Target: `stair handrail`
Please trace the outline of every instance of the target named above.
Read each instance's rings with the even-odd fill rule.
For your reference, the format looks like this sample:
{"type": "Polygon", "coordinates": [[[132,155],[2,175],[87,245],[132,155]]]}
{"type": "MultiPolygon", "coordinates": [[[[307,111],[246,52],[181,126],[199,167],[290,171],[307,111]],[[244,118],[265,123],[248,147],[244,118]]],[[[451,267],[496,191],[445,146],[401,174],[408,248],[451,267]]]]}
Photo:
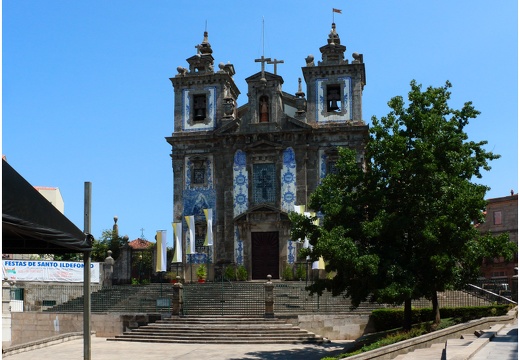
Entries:
{"type": "Polygon", "coordinates": [[[517,305],[517,304],[518,303],[513,300],[503,296],[495,293],[486,289],[484,289],[475,285],[471,284],[467,284],[467,286],[471,287],[479,291],[481,291],[491,295],[495,297],[497,297],[510,303],[517,305]]]}

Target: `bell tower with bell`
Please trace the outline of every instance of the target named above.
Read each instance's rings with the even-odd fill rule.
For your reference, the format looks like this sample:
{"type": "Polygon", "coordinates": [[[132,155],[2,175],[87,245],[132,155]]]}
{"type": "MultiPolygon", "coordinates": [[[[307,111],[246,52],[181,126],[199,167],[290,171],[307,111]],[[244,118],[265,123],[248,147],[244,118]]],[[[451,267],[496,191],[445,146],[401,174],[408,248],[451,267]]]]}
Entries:
{"type": "Polygon", "coordinates": [[[365,75],[365,68],[362,54],[354,53],[352,62],[343,58],[347,47],[342,45],[334,22],[327,40],[327,44],[321,47],[322,60],[315,64],[313,55],[309,55],[306,59],[306,66],[302,70],[307,87],[308,96],[307,101],[307,122],[320,124],[343,123],[362,124],[362,92],[366,82],[365,75]]]}
{"type": "Polygon", "coordinates": [[[178,74],[170,79],[174,88],[175,99],[174,108],[174,132],[213,131],[230,121],[235,119],[237,114],[236,100],[240,93],[233,79],[235,72],[233,64],[219,63],[218,69],[214,69],[213,51],[208,40],[208,32],[204,31],[203,41],[195,46],[196,54],[186,59],[189,67],[185,68],[180,66],[177,68],[178,74]]]}

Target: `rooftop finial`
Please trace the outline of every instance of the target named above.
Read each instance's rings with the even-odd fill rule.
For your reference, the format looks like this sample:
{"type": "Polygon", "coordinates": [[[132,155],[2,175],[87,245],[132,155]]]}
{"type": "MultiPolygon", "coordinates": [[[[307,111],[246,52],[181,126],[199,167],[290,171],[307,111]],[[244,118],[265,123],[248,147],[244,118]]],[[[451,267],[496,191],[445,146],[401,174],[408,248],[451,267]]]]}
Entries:
{"type": "Polygon", "coordinates": [[[202,43],[194,47],[198,48],[197,49],[197,53],[203,55],[207,54],[211,54],[213,51],[209,42],[208,37],[207,24],[207,20],[206,23],[206,27],[204,32],[203,39],[202,43]]]}
{"type": "Polygon", "coordinates": [[[336,24],[334,23],[332,23],[332,27],[330,33],[328,37],[328,44],[334,45],[338,45],[340,44],[340,40],[339,36],[336,31],[336,24]]]}
{"type": "Polygon", "coordinates": [[[298,90],[295,95],[299,97],[304,97],[305,95],[306,94],[302,91],[302,87],[301,82],[302,82],[301,78],[298,78],[298,90]]]}

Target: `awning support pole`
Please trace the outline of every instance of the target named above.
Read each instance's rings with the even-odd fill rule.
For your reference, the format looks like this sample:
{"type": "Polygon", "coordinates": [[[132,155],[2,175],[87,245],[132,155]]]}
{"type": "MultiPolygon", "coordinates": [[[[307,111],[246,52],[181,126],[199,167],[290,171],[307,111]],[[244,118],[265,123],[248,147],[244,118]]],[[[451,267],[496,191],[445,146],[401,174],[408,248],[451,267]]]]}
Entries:
{"type": "MultiPolygon", "coordinates": [[[[90,264],[91,260],[90,258],[91,252],[87,251],[83,253],[84,269],[84,303],[83,326],[84,348],[84,360],[91,360],[91,306],[90,271],[90,264]]],[[[85,182],[84,187],[84,231],[86,237],[90,237],[91,231],[91,182],[85,182]]]]}

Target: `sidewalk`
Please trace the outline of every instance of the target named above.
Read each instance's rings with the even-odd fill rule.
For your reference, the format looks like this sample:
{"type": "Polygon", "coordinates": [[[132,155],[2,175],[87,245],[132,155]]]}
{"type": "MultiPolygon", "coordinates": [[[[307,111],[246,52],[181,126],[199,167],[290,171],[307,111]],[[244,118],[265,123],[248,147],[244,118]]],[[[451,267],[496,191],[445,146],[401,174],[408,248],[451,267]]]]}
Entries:
{"type": "MultiPolygon", "coordinates": [[[[159,359],[163,360],[174,359],[198,360],[206,358],[214,360],[243,359],[290,360],[302,359],[309,360],[317,360],[344,348],[351,341],[337,341],[321,345],[279,344],[229,345],[223,344],[176,344],[106,341],[106,338],[91,337],[91,360],[138,359],[142,360],[151,359],[159,359]]],[[[57,358],[71,360],[84,360],[83,339],[77,339],[45,347],[2,357],[11,360],[53,359],[57,358]]]]}

